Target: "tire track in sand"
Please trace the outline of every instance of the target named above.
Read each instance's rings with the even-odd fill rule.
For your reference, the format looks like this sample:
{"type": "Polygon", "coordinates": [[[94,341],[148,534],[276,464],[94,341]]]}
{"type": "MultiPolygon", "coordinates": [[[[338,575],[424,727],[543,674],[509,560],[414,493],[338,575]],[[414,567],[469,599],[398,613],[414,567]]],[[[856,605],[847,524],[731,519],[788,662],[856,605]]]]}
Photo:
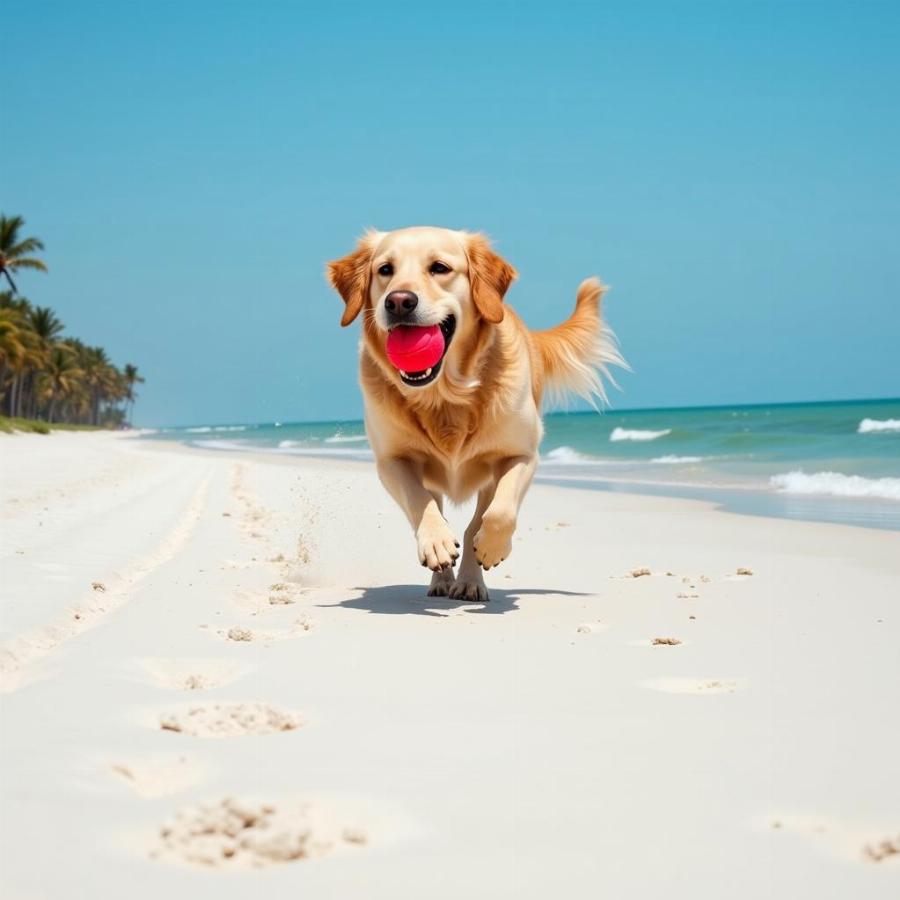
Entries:
{"type": "Polygon", "coordinates": [[[0,692],[7,693],[17,689],[30,681],[28,669],[66,642],[98,624],[108,615],[123,606],[136,586],[148,575],[177,555],[191,537],[204,511],[212,474],[207,474],[195,491],[177,522],[148,555],[108,583],[95,582],[90,592],[49,625],[12,639],[0,648],[0,692]]]}

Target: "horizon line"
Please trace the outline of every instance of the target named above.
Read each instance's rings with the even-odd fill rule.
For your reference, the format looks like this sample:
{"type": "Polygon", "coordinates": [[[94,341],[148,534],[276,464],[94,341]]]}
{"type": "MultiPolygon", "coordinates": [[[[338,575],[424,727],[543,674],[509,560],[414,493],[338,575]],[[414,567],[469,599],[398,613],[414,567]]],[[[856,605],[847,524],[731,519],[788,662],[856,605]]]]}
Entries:
{"type": "MultiPolygon", "coordinates": [[[[790,401],[723,404],[706,404],[682,406],[656,406],[598,410],[594,409],[572,410],[555,410],[543,413],[542,416],[563,416],[602,415],[609,412],[620,414],[648,412],[716,410],[740,408],[760,408],[831,405],[835,404],[854,405],[877,403],[900,403],[900,397],[877,397],[836,400],[790,401]]],[[[135,428],[170,428],[174,429],[200,427],[275,426],[281,427],[293,425],[323,425],[364,422],[363,418],[346,418],[280,421],[210,422],[145,426],[131,426],[135,428]]]]}

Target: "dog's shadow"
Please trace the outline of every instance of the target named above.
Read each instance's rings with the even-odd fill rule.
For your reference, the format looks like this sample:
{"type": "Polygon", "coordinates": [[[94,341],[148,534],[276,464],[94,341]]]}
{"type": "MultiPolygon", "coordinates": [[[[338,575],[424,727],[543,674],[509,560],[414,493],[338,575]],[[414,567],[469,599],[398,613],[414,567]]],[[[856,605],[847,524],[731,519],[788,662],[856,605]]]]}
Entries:
{"type": "Polygon", "coordinates": [[[490,601],[483,603],[438,596],[432,597],[427,596],[427,586],[405,584],[356,588],[361,592],[360,596],[335,603],[323,605],[366,611],[376,614],[393,615],[420,615],[436,617],[446,617],[456,610],[474,614],[502,614],[517,611],[519,598],[529,595],[548,596],[552,595],[575,596],[590,596],[585,593],[552,589],[508,589],[490,588],[490,601]]]}

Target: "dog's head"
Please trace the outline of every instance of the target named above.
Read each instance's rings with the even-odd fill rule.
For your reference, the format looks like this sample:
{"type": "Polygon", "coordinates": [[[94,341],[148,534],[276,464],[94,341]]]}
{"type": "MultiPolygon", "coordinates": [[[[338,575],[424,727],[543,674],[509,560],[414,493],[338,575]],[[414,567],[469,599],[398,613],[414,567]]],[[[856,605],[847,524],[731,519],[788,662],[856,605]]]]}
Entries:
{"type": "Polygon", "coordinates": [[[499,324],[504,318],[503,297],[517,274],[512,266],[495,253],[483,235],[432,227],[416,227],[389,232],[368,231],[351,254],[328,264],[328,279],[346,303],[341,323],[345,327],[363,312],[366,341],[372,348],[381,367],[407,389],[421,389],[436,382],[448,355],[465,346],[480,327],[499,324]],[[426,360],[414,372],[396,363],[405,358],[426,360]],[[428,345],[432,351],[417,355],[407,348],[428,345]],[[404,356],[388,342],[406,347],[409,355],[404,356]]]}

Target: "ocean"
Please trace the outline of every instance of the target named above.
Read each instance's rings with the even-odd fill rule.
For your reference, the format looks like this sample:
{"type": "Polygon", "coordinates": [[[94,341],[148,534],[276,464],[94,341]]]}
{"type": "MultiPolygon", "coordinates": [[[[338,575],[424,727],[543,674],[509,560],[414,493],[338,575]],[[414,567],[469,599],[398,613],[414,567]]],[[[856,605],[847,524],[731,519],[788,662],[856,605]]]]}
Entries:
{"type": "MultiPolygon", "coordinates": [[[[900,399],[694,408],[676,408],[547,414],[537,480],[604,491],[622,491],[705,499],[733,512],[900,530],[900,399]]],[[[252,450],[284,455],[372,459],[362,421],[304,423],[217,424],[159,429],[148,438],[178,440],[193,446],[226,452],[252,450]]]]}

